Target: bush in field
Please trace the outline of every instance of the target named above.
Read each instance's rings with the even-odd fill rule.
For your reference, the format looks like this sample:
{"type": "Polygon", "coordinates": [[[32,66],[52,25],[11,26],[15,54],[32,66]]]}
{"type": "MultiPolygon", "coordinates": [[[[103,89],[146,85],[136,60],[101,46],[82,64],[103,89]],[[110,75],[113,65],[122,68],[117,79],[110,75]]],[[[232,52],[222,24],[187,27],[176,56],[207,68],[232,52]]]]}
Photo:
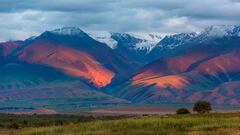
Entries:
{"type": "Polygon", "coordinates": [[[13,122],[10,126],[9,124],[9,129],[19,129],[20,125],[19,127],[19,124],[18,124],[14,122],[14,124],[13,122]]]}
{"type": "Polygon", "coordinates": [[[190,111],[188,109],[184,108],[181,108],[177,110],[176,113],[176,114],[180,114],[178,115],[183,114],[190,114],[190,111]]]}
{"type": "Polygon", "coordinates": [[[208,113],[212,110],[210,102],[206,101],[199,101],[195,103],[193,107],[193,111],[200,113],[208,113]]]}

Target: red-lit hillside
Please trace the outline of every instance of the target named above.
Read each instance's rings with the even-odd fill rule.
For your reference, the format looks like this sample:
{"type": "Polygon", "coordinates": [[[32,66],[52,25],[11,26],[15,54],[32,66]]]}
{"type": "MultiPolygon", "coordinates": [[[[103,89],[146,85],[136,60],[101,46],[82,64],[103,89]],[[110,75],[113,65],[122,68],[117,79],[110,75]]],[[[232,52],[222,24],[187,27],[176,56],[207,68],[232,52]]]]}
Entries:
{"type": "Polygon", "coordinates": [[[8,55],[15,49],[20,46],[20,43],[21,45],[22,41],[10,41],[8,42],[0,43],[0,57],[3,56],[4,57],[8,55]]]}
{"type": "Polygon", "coordinates": [[[21,51],[19,52],[18,57],[21,61],[23,61],[27,62],[31,64],[42,64],[50,66],[58,69],[69,75],[77,77],[81,77],[89,81],[99,87],[101,87],[105,86],[110,83],[112,79],[115,75],[115,73],[110,70],[106,68],[94,58],[88,54],[82,51],[67,47],[67,45],[63,44],[56,44],[45,41],[38,41],[25,48],[21,51]]]}
{"type": "Polygon", "coordinates": [[[215,28],[209,28],[199,33],[184,33],[166,36],[158,43],[159,38],[145,36],[135,37],[131,34],[117,33],[99,34],[93,35],[85,33],[81,29],[73,27],[65,27],[51,31],[47,31],[36,37],[22,41],[0,43],[0,90],[2,93],[0,99],[4,101],[22,99],[26,100],[30,103],[29,99],[42,98],[42,106],[47,99],[55,100],[57,105],[64,97],[67,103],[70,98],[79,98],[79,100],[71,99],[71,103],[84,100],[90,104],[99,103],[96,101],[104,101],[100,104],[108,103],[114,100],[114,103],[141,103],[145,104],[172,103],[180,103],[184,104],[193,103],[202,99],[207,100],[214,104],[225,105],[240,105],[240,99],[239,88],[240,84],[240,49],[239,45],[240,41],[240,27],[221,28],[225,33],[214,35],[215,28]],[[95,95],[91,95],[92,91],[96,92],[95,95]]]}
{"type": "Polygon", "coordinates": [[[33,64],[46,65],[50,67],[55,68],[73,77],[81,78],[100,88],[110,84],[115,77],[122,78],[127,78],[132,74],[135,67],[133,62],[128,59],[124,56],[115,53],[105,44],[99,42],[95,40],[90,37],[84,32],[77,28],[63,28],[48,32],[50,31],[45,32],[31,41],[30,41],[15,53],[15,55],[19,61],[28,63],[29,64],[33,64]],[[66,33],[66,31],[70,31],[70,33],[66,33]]]}
{"type": "Polygon", "coordinates": [[[174,57],[162,59],[156,61],[146,66],[134,76],[127,82],[115,88],[111,93],[113,93],[117,96],[121,97],[138,102],[142,101],[152,103],[150,102],[187,103],[192,103],[198,100],[203,99],[209,100],[216,104],[240,104],[239,95],[236,88],[239,84],[240,74],[240,55],[238,47],[235,48],[226,52],[224,48],[222,51],[208,50],[203,51],[194,49],[195,50],[190,50],[183,54],[174,57]],[[224,94],[224,90],[225,91],[232,94],[224,94]],[[231,87],[233,83],[235,87],[231,87]]]}

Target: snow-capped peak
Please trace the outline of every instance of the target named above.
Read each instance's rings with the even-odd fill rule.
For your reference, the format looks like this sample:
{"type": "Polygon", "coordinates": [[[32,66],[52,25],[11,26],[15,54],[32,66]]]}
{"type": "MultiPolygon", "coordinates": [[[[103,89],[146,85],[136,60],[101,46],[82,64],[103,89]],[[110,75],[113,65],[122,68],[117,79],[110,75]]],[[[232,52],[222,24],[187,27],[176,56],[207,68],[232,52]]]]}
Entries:
{"type": "Polygon", "coordinates": [[[162,34],[156,33],[142,33],[130,32],[127,34],[129,34],[135,37],[136,38],[145,40],[159,42],[159,41],[162,37],[162,34]]]}
{"type": "Polygon", "coordinates": [[[110,48],[115,49],[118,43],[118,42],[111,37],[112,36],[111,32],[103,31],[90,31],[92,32],[88,32],[88,35],[97,41],[107,44],[110,48]]]}
{"type": "Polygon", "coordinates": [[[111,37],[117,41],[120,42],[124,42],[128,43],[135,42],[135,40],[138,40],[136,38],[131,35],[127,33],[112,32],[111,34],[112,36],[111,37]]]}
{"type": "Polygon", "coordinates": [[[114,49],[117,47],[118,43],[123,41],[128,43],[132,49],[139,50],[147,50],[148,52],[162,39],[162,35],[158,33],[143,33],[131,32],[121,33],[101,31],[91,31],[87,32],[89,35],[89,36],[98,41],[107,44],[110,48],[114,49]]]}
{"type": "Polygon", "coordinates": [[[127,33],[135,37],[136,38],[142,40],[135,45],[135,49],[140,50],[147,50],[147,52],[150,52],[157,44],[157,43],[161,41],[163,35],[158,33],[141,33],[129,32],[131,33],[127,33]]]}
{"type": "Polygon", "coordinates": [[[184,44],[185,43],[191,40],[191,39],[196,37],[197,35],[198,34],[193,32],[191,33],[184,33],[169,35],[165,36],[159,43],[159,44],[156,45],[156,48],[164,48],[173,49],[184,44]]]}
{"type": "Polygon", "coordinates": [[[215,26],[211,26],[204,29],[200,34],[201,35],[203,35],[209,37],[222,37],[230,35],[234,34],[233,33],[233,29],[234,31],[235,26],[231,25],[213,25],[215,26]]]}
{"type": "Polygon", "coordinates": [[[76,36],[80,36],[81,37],[85,35],[85,34],[80,28],[74,27],[65,27],[57,29],[56,29],[52,31],[51,32],[55,34],[64,35],[71,35],[72,37],[72,35],[76,36]]]}

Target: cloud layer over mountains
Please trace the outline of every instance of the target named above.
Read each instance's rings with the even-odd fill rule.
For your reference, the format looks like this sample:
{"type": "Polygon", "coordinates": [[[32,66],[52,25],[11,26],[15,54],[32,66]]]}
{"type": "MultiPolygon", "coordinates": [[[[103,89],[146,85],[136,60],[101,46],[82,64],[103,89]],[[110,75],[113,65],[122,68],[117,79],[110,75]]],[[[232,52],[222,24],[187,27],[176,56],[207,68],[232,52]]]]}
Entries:
{"type": "Polygon", "coordinates": [[[23,39],[32,35],[34,35],[44,31],[47,29],[53,29],[64,26],[76,26],[88,30],[97,30],[112,31],[127,32],[129,31],[173,33],[193,31],[199,31],[207,26],[219,24],[232,25],[237,24],[240,20],[240,0],[203,0],[199,1],[187,0],[167,0],[169,1],[161,0],[133,0],[129,1],[121,0],[62,0],[43,0],[39,1],[35,0],[26,0],[22,1],[18,0],[1,0],[0,5],[0,31],[0,41],[15,39],[23,39]]]}

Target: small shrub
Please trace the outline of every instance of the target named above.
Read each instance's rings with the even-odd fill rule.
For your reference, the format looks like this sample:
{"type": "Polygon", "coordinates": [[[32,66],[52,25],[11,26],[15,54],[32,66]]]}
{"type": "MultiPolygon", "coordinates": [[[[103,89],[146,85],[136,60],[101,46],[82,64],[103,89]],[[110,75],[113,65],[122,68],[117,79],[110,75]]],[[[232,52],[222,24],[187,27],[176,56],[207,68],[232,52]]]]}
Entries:
{"type": "Polygon", "coordinates": [[[199,101],[195,103],[193,109],[193,111],[200,113],[208,113],[212,110],[210,102],[206,101],[199,101]]]}
{"type": "Polygon", "coordinates": [[[183,114],[190,114],[190,111],[188,109],[184,108],[181,108],[177,110],[176,113],[176,114],[180,114],[178,115],[183,114]]]}
{"type": "Polygon", "coordinates": [[[13,124],[9,125],[9,129],[19,129],[20,125],[19,127],[19,124],[15,123],[11,123],[13,124]]]}

